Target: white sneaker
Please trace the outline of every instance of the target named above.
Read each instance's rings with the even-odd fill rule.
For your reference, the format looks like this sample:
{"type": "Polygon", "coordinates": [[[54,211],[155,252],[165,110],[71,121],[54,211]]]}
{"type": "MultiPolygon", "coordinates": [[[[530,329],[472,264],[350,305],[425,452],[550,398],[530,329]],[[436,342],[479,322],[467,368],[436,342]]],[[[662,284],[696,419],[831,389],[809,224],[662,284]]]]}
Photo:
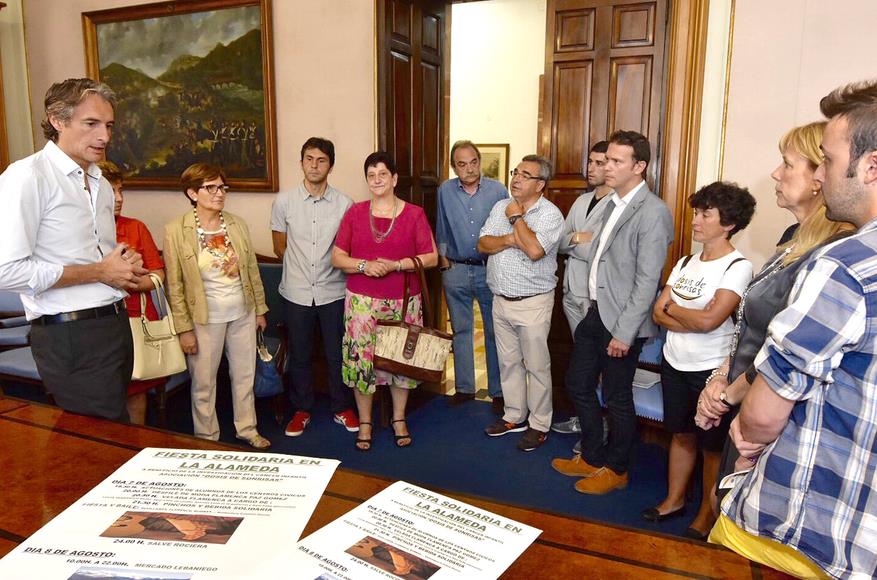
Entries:
{"type": "Polygon", "coordinates": [[[551,430],[558,433],[567,434],[581,433],[581,428],[578,416],[572,416],[568,421],[555,423],[551,425],[551,430]]]}

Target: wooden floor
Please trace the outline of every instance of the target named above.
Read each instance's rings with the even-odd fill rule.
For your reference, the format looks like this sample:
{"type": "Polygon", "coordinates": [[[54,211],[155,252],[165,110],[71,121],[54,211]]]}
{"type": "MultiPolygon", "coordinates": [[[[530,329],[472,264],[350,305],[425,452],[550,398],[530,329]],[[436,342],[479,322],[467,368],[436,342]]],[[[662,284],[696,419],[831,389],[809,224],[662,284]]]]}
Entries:
{"type": "MultiPolygon", "coordinates": [[[[105,478],[144,447],[167,447],[201,449],[241,449],[146,427],[131,426],[64,413],[55,408],[9,398],[0,398],[0,429],[2,476],[0,480],[0,556],[4,555],[105,478]]],[[[726,550],[694,541],[520,508],[459,494],[447,494],[545,531],[502,577],[510,579],[648,578],[655,580],[667,578],[726,578],[779,579],[788,577],[749,562],[726,550]]],[[[388,480],[343,469],[336,472],[305,531],[306,535],[329,523],[392,483],[388,480]]]]}

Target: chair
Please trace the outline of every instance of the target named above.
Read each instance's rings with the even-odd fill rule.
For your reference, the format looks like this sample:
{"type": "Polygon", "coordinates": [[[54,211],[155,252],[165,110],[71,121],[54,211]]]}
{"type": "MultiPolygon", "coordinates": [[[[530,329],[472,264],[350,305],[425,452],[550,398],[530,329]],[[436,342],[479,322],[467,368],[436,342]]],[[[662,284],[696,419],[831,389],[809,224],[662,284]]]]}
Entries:
{"type": "MultiPolygon", "coordinates": [[[[288,348],[288,336],[285,324],[284,305],[283,300],[278,291],[282,277],[283,265],[279,259],[267,256],[257,255],[258,264],[261,278],[265,292],[266,303],[269,309],[266,316],[268,323],[265,333],[265,342],[270,352],[275,353],[274,363],[282,378],[286,369],[286,360],[288,348]]],[[[285,392],[273,397],[272,402],[275,418],[279,424],[283,425],[285,401],[285,392]]]]}
{"type": "Polygon", "coordinates": [[[36,366],[31,347],[27,346],[22,348],[16,348],[0,352],[0,394],[3,394],[3,383],[7,381],[37,385],[43,389],[48,399],[50,404],[54,404],[54,400],[51,394],[46,391],[36,366]]]}

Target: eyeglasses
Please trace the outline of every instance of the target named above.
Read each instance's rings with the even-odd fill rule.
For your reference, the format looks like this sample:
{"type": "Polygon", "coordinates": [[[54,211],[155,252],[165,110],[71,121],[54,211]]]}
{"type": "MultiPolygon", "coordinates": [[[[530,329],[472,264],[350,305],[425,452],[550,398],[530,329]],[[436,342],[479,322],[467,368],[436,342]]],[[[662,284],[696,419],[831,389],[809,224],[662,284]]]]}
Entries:
{"type": "Polygon", "coordinates": [[[519,172],[515,169],[510,171],[510,175],[512,178],[519,177],[525,180],[537,180],[544,181],[545,179],[540,176],[533,176],[526,172],[519,172]]]}
{"type": "Polygon", "coordinates": [[[205,189],[209,194],[214,195],[220,191],[225,194],[227,194],[229,190],[229,186],[224,184],[209,184],[200,186],[199,189],[205,189]]]}

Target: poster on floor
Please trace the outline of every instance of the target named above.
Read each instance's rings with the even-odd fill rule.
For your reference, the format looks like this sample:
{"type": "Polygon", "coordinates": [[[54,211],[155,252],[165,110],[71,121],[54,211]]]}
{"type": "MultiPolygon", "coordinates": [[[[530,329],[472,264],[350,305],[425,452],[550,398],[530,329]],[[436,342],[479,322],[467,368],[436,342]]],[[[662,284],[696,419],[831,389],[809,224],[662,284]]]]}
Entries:
{"type": "Polygon", "coordinates": [[[485,579],[498,578],[527,548],[542,531],[480,508],[402,481],[395,483],[348,513],[299,542],[295,551],[296,562],[289,567],[300,572],[295,577],[325,580],[347,580],[401,578],[408,580],[471,578],[485,579]]]}
{"type": "Polygon", "coordinates": [[[94,578],[110,579],[287,578],[288,568],[271,569],[269,561],[279,553],[291,553],[339,463],[335,460],[265,453],[146,448],[0,560],[0,577],[5,579],[78,580],[94,578]]]}

